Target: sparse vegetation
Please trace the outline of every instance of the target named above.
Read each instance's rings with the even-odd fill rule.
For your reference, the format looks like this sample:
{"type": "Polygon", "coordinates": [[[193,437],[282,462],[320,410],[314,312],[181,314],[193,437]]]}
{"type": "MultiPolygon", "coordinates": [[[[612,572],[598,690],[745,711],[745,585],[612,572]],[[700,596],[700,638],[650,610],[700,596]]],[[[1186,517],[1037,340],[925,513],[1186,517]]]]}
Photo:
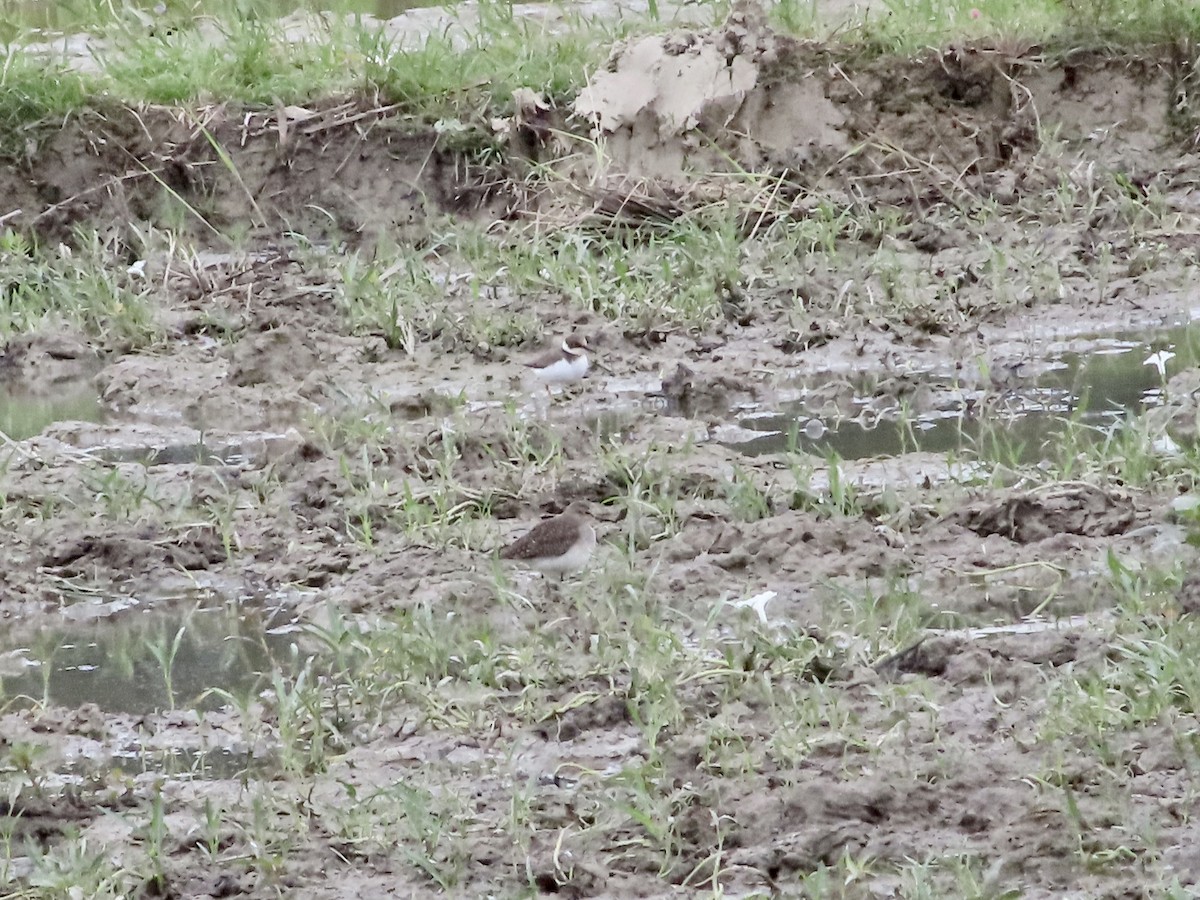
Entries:
{"type": "MultiPolygon", "coordinates": [[[[0,151],[29,210],[0,205],[0,375],[43,394],[89,397],[25,426],[0,404],[0,631],[0,895],[24,898],[289,892],[327,884],[421,896],[591,895],[1013,897],[1030,888],[1184,896],[1198,877],[1186,860],[1200,693],[1191,577],[1197,533],[1196,328],[1161,321],[1189,309],[1196,254],[1189,87],[1200,16],[1183,2],[951,3],[887,0],[850,21],[831,21],[805,1],[772,5],[775,26],[826,45],[779,51],[748,88],[715,112],[689,99],[683,136],[649,114],[612,142],[567,113],[619,40],[691,24],[659,62],[685,57],[730,10],[723,1],[616,15],[526,16],[513,5],[484,0],[414,40],[348,8],[308,19],[233,0],[218,5],[75,3],[56,24],[93,30],[87,64],[56,50],[24,51],[36,35],[0,22],[0,151]],[[504,567],[492,551],[529,522],[577,497],[594,501],[600,544],[585,574],[561,584],[504,567]],[[522,357],[572,329],[594,337],[593,370],[581,387],[547,398],[521,386],[522,357]],[[1102,92],[1118,79],[1128,109],[1094,111],[1072,91],[1102,92]],[[106,166],[35,183],[40,167],[73,165],[76,145],[106,166]],[[1035,79],[1068,51],[1077,66],[1049,87],[1035,79]],[[1149,63],[1105,72],[1113,50],[1149,63]],[[806,113],[755,127],[792,100],[806,113]]],[[[715,47],[739,65],[756,49],[736,25],[715,47]]]]}

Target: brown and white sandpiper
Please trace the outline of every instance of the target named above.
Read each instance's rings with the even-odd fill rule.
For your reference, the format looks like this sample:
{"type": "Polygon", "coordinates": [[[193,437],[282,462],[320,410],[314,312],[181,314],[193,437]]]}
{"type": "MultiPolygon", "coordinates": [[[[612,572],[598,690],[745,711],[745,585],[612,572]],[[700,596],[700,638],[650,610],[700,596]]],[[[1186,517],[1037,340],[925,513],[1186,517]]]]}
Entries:
{"type": "Polygon", "coordinates": [[[499,555],[501,559],[517,562],[548,575],[558,575],[560,579],[567,574],[578,572],[585,567],[596,545],[596,534],[588,519],[587,505],[581,501],[574,501],[559,515],[543,521],[523,536],[500,551],[499,555]]]}
{"type": "Polygon", "coordinates": [[[584,336],[572,333],[563,340],[558,348],[548,351],[524,364],[532,371],[533,378],[540,384],[545,385],[548,394],[552,385],[565,385],[582,379],[590,368],[587,352],[590,348],[584,336]]]}

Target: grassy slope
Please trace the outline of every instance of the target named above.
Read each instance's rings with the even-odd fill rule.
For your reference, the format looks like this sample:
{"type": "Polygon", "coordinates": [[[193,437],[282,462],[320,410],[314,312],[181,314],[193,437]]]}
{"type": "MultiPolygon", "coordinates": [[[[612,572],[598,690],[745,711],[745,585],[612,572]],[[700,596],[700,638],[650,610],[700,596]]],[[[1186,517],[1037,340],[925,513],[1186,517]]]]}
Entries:
{"type": "MultiPolygon", "coordinates": [[[[430,120],[455,115],[469,117],[505,107],[515,88],[527,87],[556,99],[570,99],[621,36],[671,27],[666,13],[613,20],[587,19],[568,13],[553,34],[501,3],[484,0],[474,21],[452,40],[441,34],[401,51],[374,26],[352,15],[325,17],[325,32],[306,42],[288,42],[280,25],[247,13],[245,3],[205,3],[205,15],[104,14],[105,6],[97,4],[95,23],[98,71],[72,75],[50,54],[34,60],[19,49],[36,36],[9,24],[7,55],[0,76],[0,130],[8,132],[41,120],[55,120],[100,96],[128,103],[194,103],[233,100],[256,104],[297,103],[347,91],[367,92],[430,120]]],[[[841,43],[849,53],[908,53],[965,40],[1012,48],[1039,47],[1045,52],[1101,47],[1134,50],[1170,45],[1186,52],[1200,32],[1200,10],[1182,0],[1035,2],[1008,0],[945,2],[906,0],[877,4],[866,16],[829,21],[803,0],[785,0],[771,8],[777,25],[797,35],[841,43]]],[[[727,11],[726,3],[709,1],[702,17],[718,23],[727,11]]]]}

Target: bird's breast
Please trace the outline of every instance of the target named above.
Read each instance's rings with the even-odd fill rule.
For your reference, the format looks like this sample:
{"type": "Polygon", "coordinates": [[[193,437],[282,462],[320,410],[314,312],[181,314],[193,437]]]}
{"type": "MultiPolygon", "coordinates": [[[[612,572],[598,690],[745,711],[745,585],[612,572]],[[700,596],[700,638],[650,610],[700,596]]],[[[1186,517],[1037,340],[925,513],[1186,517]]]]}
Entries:
{"type": "Polygon", "coordinates": [[[565,382],[579,380],[587,373],[589,362],[585,354],[571,359],[560,359],[537,371],[537,377],[546,383],[565,382]]]}

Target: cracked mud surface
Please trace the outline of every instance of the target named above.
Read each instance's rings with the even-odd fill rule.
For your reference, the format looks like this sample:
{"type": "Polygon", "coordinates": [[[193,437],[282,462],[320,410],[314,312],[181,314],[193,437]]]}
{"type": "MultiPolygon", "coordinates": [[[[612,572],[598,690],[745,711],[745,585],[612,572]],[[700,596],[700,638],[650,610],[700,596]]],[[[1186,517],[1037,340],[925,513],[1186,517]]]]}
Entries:
{"type": "MultiPolygon", "coordinates": [[[[57,422],[6,449],[0,615],[11,649],[67,622],[120,620],[201,595],[266,619],[330,625],[341,616],[401,635],[353,662],[370,696],[331,694],[335,753],[296,764],[317,737],[288,739],[280,694],[222,708],[149,713],[11,701],[0,718],[14,847],[53,849],[76,831],[134,869],[148,844],[140,825],[162,801],[168,889],[173,896],[675,896],[719,886],[731,895],[909,896],[912,862],[931,861],[941,895],[1017,889],[1025,896],[1156,897],[1167,884],[1196,885],[1195,711],[1188,703],[1097,734],[1059,730],[1064,678],[1085,679],[1130,654],[1111,555],[1169,574],[1139,615],[1163,620],[1187,653],[1188,589],[1173,573],[1195,560],[1172,508],[1180,483],[1130,484],[1101,472],[1041,484],[1025,475],[967,478],[937,453],[843,462],[780,452],[750,456],[720,438],[739,404],[770,408],[802,376],[837,386],[867,375],[875,398],[917,397],[924,378],[1043,361],[1064,340],[1174,324],[1193,309],[1198,159],[1167,116],[1177,79],[1165,62],[1084,56],[1055,64],[966,48],[919,60],[841,61],[736,17],[725,30],[632,41],[575,103],[611,151],[605,167],[587,173],[565,160],[595,204],[519,191],[521,170],[494,172],[385,111],[330,104],[284,142],[273,116],[218,110],[207,125],[233,153],[239,184],[177,110],[80,116],[0,174],[0,195],[25,212],[8,223],[59,241],[80,224],[103,229],[118,272],[141,257],[158,337],[141,347],[114,333],[63,325],[12,338],[0,361],[9,388],[51,393],[84,379],[101,398],[104,422],[57,422]],[[677,215],[700,196],[747,207],[747,234],[766,218],[832,219],[832,250],[743,261],[741,283],[701,285],[722,303],[703,324],[677,322],[670,308],[618,316],[568,290],[516,291],[500,275],[482,284],[436,244],[439,221],[503,222],[515,238],[541,222],[645,224],[677,215]],[[427,250],[440,302],[417,315],[407,345],[339,300],[340,240],[369,260],[392,243],[427,250]],[[498,578],[491,551],[575,497],[595,502],[601,546],[586,577],[559,591],[523,573],[498,578]],[[247,227],[249,249],[139,250],[130,235],[156,219],[162,183],[194,200],[217,228],[247,227]],[[605,368],[545,408],[521,390],[519,361],[570,329],[588,333],[605,368]],[[771,203],[718,177],[686,185],[687,168],[718,169],[722,159],[784,178],[771,203]],[[728,64],[729,84],[681,97],[668,86],[682,72],[692,84],[728,64]],[[684,665],[661,684],[646,647],[665,640],[684,665]],[[197,770],[133,772],[130,759],[206,758],[197,770]],[[144,160],[163,180],[125,176],[124,153],[144,160]],[[731,603],[769,591],[762,620],[731,603]],[[42,747],[32,781],[13,753],[42,747]],[[1004,630],[1035,613],[1047,631],[1004,630]],[[854,502],[838,503],[833,483],[855,486],[854,502]],[[846,860],[870,860],[867,873],[851,878],[846,860]],[[206,831],[206,803],[223,812],[206,831]]],[[[24,878],[35,852],[13,849],[13,873],[24,878]]],[[[311,634],[296,637],[305,654],[331,652],[311,634]]]]}

